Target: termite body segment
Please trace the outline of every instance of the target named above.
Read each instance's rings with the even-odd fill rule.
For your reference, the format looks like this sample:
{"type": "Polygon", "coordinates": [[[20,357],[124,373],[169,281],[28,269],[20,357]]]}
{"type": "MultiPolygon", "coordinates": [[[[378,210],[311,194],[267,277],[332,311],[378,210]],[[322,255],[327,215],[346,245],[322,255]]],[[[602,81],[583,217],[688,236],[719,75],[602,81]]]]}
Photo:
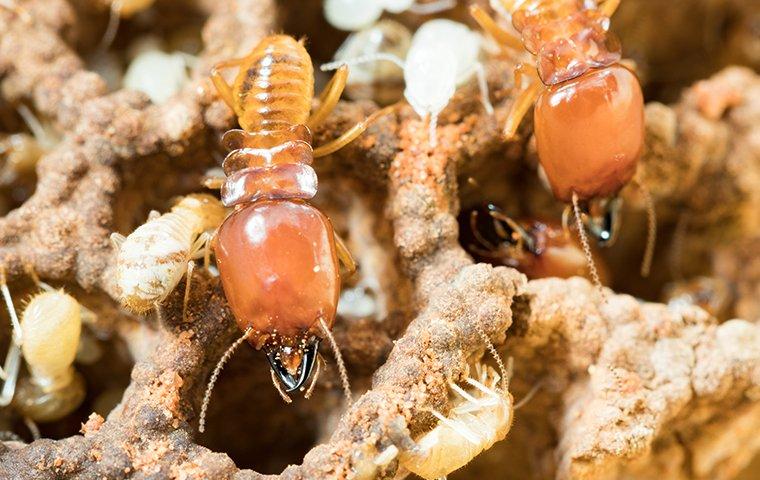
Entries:
{"type": "MultiPolygon", "coordinates": [[[[506,122],[505,135],[509,138],[514,136],[521,120],[534,102],[534,129],[539,160],[552,191],[557,199],[565,203],[578,202],[588,211],[587,203],[616,195],[633,177],[644,144],[644,116],[642,91],[636,76],[620,64],[621,55],[619,43],[608,31],[611,15],[618,4],[618,0],[608,0],[598,7],[595,2],[576,0],[527,0],[520,2],[503,2],[511,16],[512,23],[520,38],[501,28],[477,5],[470,10],[478,23],[506,48],[515,48],[521,45],[537,58],[537,69],[520,64],[515,71],[515,84],[521,90],[515,100],[506,122]]],[[[601,230],[597,239],[601,245],[610,245],[616,232],[601,230]]],[[[610,228],[617,223],[608,221],[610,228]]]]}
{"type": "Polygon", "coordinates": [[[221,96],[237,115],[242,129],[228,131],[221,142],[230,150],[222,165],[226,176],[220,188],[223,205],[234,208],[218,230],[213,246],[225,293],[240,329],[249,333],[245,337],[254,348],[263,349],[279,382],[289,392],[304,386],[317,362],[317,350],[320,340],[330,335],[340,290],[340,260],[352,271],[354,267],[351,256],[334,233],[330,220],[308,202],[317,192],[317,176],[311,165],[313,158],[336,150],[357,137],[382,110],[322,147],[312,151],[310,129],[319,124],[334,107],[345,85],[348,69],[341,67],[322,95],[320,107],[310,115],[313,92],[313,68],[310,57],[301,42],[285,35],[274,35],[266,38],[246,57],[220,64],[212,72],[212,78],[221,96]],[[240,70],[232,85],[227,84],[218,69],[237,66],[240,70]]]}
{"type": "Polygon", "coordinates": [[[118,246],[117,269],[117,285],[119,289],[121,302],[133,312],[142,313],[161,303],[174,289],[191,266],[193,259],[203,255],[205,247],[210,240],[210,233],[216,229],[226,216],[226,210],[216,198],[205,194],[193,194],[182,198],[167,214],[152,213],[149,221],[139,227],[126,238],[116,234],[111,237],[118,246]]]}

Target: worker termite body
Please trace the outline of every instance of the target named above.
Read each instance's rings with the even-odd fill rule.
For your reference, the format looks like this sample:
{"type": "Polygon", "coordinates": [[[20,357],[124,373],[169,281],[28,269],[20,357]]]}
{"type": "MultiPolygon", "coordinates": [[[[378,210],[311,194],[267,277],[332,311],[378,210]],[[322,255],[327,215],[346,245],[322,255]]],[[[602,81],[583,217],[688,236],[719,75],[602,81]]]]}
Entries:
{"type": "MultiPolygon", "coordinates": [[[[572,205],[584,247],[589,255],[589,266],[593,277],[597,277],[586,242],[583,220],[594,225],[591,231],[601,246],[611,245],[615,238],[619,202],[609,201],[633,178],[644,143],[644,116],[642,91],[636,76],[620,64],[621,54],[619,43],[608,31],[611,16],[619,4],[619,0],[607,0],[597,7],[596,3],[578,0],[530,0],[513,2],[502,0],[503,9],[511,15],[512,24],[521,38],[500,27],[480,6],[471,6],[471,13],[484,30],[506,49],[525,49],[537,57],[537,69],[521,63],[515,70],[515,85],[522,88],[515,99],[506,121],[504,132],[507,138],[514,137],[521,120],[534,102],[534,131],[539,160],[546,179],[555,197],[561,201],[572,205]]],[[[650,254],[646,254],[642,272],[647,273],[650,254]]]]}
{"type": "Polygon", "coordinates": [[[404,451],[399,454],[400,464],[413,473],[427,480],[434,480],[442,478],[469,463],[478,455],[506,437],[512,425],[513,413],[513,402],[511,394],[499,386],[499,374],[491,368],[479,365],[477,378],[466,378],[466,389],[452,382],[450,386],[457,396],[449,415],[445,416],[436,411],[432,412],[439,421],[437,426],[417,439],[415,449],[404,451]]]}
{"type": "Polygon", "coordinates": [[[211,234],[225,218],[226,210],[216,198],[205,194],[193,194],[183,198],[167,213],[162,215],[157,212],[151,212],[149,220],[126,237],[115,232],[111,237],[118,251],[116,273],[116,280],[121,302],[128,308],[137,313],[143,313],[158,305],[173,291],[184,275],[188,273],[185,301],[186,308],[194,260],[205,255],[207,264],[211,234]]]}
{"type": "Polygon", "coordinates": [[[437,146],[436,131],[438,116],[452,98],[458,86],[462,85],[476,75],[484,108],[489,114],[493,112],[489,97],[484,68],[479,60],[483,38],[463,24],[443,19],[437,19],[425,23],[415,32],[405,60],[394,55],[382,52],[352,59],[343,59],[323,65],[321,70],[331,70],[343,65],[358,65],[378,61],[391,61],[404,71],[405,88],[404,97],[420,117],[428,119],[430,142],[431,146],[437,146]]]}
{"type": "Polygon", "coordinates": [[[355,31],[368,27],[377,21],[385,11],[397,14],[406,11],[421,14],[431,14],[452,8],[456,4],[456,0],[435,0],[425,3],[414,0],[325,0],[323,5],[325,17],[331,25],[339,29],[355,31]]]}
{"type": "Polygon", "coordinates": [[[37,281],[42,290],[31,298],[25,308],[19,321],[6,283],[4,272],[0,272],[0,288],[13,325],[13,338],[3,369],[4,381],[0,399],[0,405],[8,405],[12,401],[15,408],[25,417],[37,422],[51,422],[66,416],[78,407],[85,397],[85,387],[83,378],[73,367],[79,344],[83,315],[92,313],[83,307],[71,296],[61,290],[56,290],[44,283],[37,281]],[[29,375],[18,380],[20,365],[22,356],[28,365],[29,375]]]}
{"type": "MultiPolygon", "coordinates": [[[[395,21],[388,19],[384,19],[366,28],[349,35],[334,55],[334,60],[339,62],[359,58],[374,57],[379,54],[392,55],[399,58],[405,57],[411,44],[412,34],[407,27],[395,21]]],[[[371,99],[377,103],[386,105],[397,101],[402,97],[404,80],[403,70],[393,63],[389,62],[377,62],[373,64],[361,64],[353,66],[350,70],[345,93],[352,99],[371,99]]]]}
{"type": "MultiPolygon", "coordinates": [[[[463,225],[475,241],[466,246],[471,253],[484,260],[512,267],[526,274],[529,279],[553,277],[566,278],[585,275],[587,264],[582,245],[565,229],[560,225],[535,219],[517,222],[505,214],[496,206],[490,204],[486,207],[469,211],[462,220],[463,225]]],[[[594,256],[602,283],[606,283],[607,275],[606,270],[600,260],[594,256]]]]}
{"type": "Polygon", "coordinates": [[[311,130],[320,124],[335,106],[345,85],[349,69],[341,67],[322,93],[320,106],[310,114],[314,88],[313,65],[303,43],[285,35],[273,35],[265,38],[245,57],[221,63],[212,70],[212,79],[221,97],[236,114],[242,129],[228,131],[221,142],[231,150],[222,164],[226,177],[219,180],[222,202],[234,210],[222,223],[214,240],[213,247],[225,294],[243,335],[227,352],[212,376],[202,410],[201,429],[206,405],[219,369],[234,348],[246,339],[256,350],[263,349],[270,363],[273,383],[285,401],[290,402],[287,392],[303,388],[316,368],[307,396],[314,385],[319,368],[317,349],[320,341],[326,337],[333,348],[344,383],[345,395],[351,399],[345,368],[330,331],[334,320],[341,283],[339,259],[351,273],[356,268],[351,255],[334,232],[330,219],[307,202],[317,193],[317,176],[311,165],[313,158],[334,152],[361,134],[373,120],[388,110],[379,110],[337,138],[312,151],[311,130]],[[222,76],[220,69],[238,67],[238,74],[231,86],[222,76]]]}

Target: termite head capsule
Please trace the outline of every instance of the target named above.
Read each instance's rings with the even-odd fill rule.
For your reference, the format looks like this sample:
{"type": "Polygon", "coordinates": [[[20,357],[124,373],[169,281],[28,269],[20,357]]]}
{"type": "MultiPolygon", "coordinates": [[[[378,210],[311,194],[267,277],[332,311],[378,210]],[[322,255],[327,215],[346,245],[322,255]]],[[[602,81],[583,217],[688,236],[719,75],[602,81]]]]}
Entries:
{"type": "Polygon", "coordinates": [[[311,338],[295,346],[282,345],[268,348],[264,347],[267,357],[274,373],[285,388],[285,392],[292,392],[304,386],[311,375],[317,360],[319,339],[315,337],[311,338]]]}

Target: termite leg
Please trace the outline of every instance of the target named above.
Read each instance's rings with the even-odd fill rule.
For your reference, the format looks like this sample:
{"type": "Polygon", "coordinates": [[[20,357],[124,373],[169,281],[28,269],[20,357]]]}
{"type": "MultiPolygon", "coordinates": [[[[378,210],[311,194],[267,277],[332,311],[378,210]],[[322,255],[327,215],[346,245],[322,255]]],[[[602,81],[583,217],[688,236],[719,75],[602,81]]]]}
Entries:
{"type": "Polygon", "coordinates": [[[221,74],[221,70],[240,66],[244,60],[242,57],[237,59],[232,59],[220,62],[214,65],[211,70],[210,75],[213,83],[216,88],[219,95],[226,104],[235,112],[234,98],[231,86],[227,82],[221,74]]]}
{"type": "Polygon", "coordinates": [[[314,149],[313,156],[316,158],[328,155],[337,151],[355,139],[360,135],[374,122],[381,117],[393,111],[397,105],[392,105],[379,110],[370,115],[364,120],[356,124],[343,134],[333,140],[314,149]]]}
{"type": "Polygon", "coordinates": [[[341,353],[333,336],[326,324],[324,319],[320,318],[319,323],[323,333],[330,343],[338,368],[343,386],[344,394],[349,405],[352,403],[352,397],[348,375],[341,353]]]}
{"type": "Polygon", "coordinates": [[[513,139],[522,120],[535,101],[542,89],[543,85],[534,69],[527,72],[525,70],[531,68],[521,64],[515,68],[514,76],[515,78],[515,87],[520,87],[523,78],[528,77],[528,85],[520,91],[516,97],[506,120],[504,130],[504,136],[508,139],[513,139]]]}
{"type": "Polygon", "coordinates": [[[346,85],[349,70],[347,65],[342,65],[337,70],[329,82],[325,87],[320,96],[320,106],[314,112],[308,120],[307,125],[312,131],[321,124],[334,108],[338,102],[346,85]]]}
{"type": "Polygon", "coordinates": [[[244,332],[242,336],[237,339],[225,352],[220,359],[209,379],[202,403],[199,421],[199,432],[203,433],[205,430],[205,423],[207,411],[212,391],[224,365],[229,360],[236,349],[247,339],[253,329],[249,326],[244,332]]]}
{"type": "Polygon", "coordinates": [[[195,267],[195,263],[193,260],[189,260],[187,264],[186,280],[186,284],[185,289],[183,300],[183,308],[182,313],[183,321],[187,321],[187,309],[189,301],[192,277],[195,267]]]}
{"type": "Polygon", "coordinates": [[[456,6],[456,0],[434,0],[426,3],[422,3],[416,2],[411,5],[408,10],[409,11],[418,15],[432,15],[452,8],[456,6]]]}
{"type": "Polygon", "coordinates": [[[208,270],[210,263],[211,244],[214,235],[208,232],[202,232],[194,243],[191,249],[190,256],[193,259],[203,258],[204,262],[204,268],[208,270]]]}
{"type": "Polygon", "coordinates": [[[41,281],[32,264],[26,263],[24,267],[25,270],[29,276],[33,281],[41,290],[49,292],[55,290],[52,286],[45,282],[41,281]]]}
{"type": "Polygon", "coordinates": [[[603,15],[607,17],[611,17],[617,9],[619,5],[621,0],[605,0],[603,4],[597,10],[603,15]]]}
{"type": "Polygon", "coordinates": [[[432,113],[428,115],[428,119],[429,141],[430,147],[437,147],[437,132],[438,114],[432,114],[432,113]]]}
{"type": "Polygon", "coordinates": [[[274,386],[277,391],[285,403],[288,404],[292,403],[292,400],[282,388],[280,383],[275,374],[274,370],[270,369],[271,379],[274,386]]]}
{"type": "Polygon", "coordinates": [[[349,277],[354,274],[357,269],[357,265],[353,257],[342,238],[338,234],[334,234],[335,240],[337,255],[340,261],[345,267],[347,271],[346,273],[346,277],[349,277]]]}
{"type": "Polygon", "coordinates": [[[120,250],[122,245],[126,239],[127,238],[123,235],[118,233],[111,233],[110,238],[111,242],[115,250],[120,250]]]}
{"type": "Polygon", "coordinates": [[[99,45],[97,49],[100,52],[105,52],[111,45],[117,33],[120,21],[122,5],[122,0],[112,0],[110,8],[109,19],[106,29],[102,37],[99,45]]]}
{"type": "Polygon", "coordinates": [[[489,34],[503,49],[521,51],[523,47],[522,41],[516,36],[500,27],[496,22],[483,8],[478,5],[472,5],[470,8],[470,14],[483,30],[489,34]]]}
{"type": "Polygon", "coordinates": [[[12,341],[3,366],[0,370],[0,377],[3,381],[3,385],[0,391],[0,406],[7,406],[11,401],[14,395],[21,361],[21,347],[22,332],[9,290],[7,286],[6,275],[4,266],[0,266],[0,289],[10,317],[13,329],[12,341]]]}
{"type": "Polygon", "coordinates": [[[485,73],[484,65],[479,62],[474,66],[479,89],[481,97],[481,101],[485,110],[488,115],[493,115],[494,111],[493,107],[490,101],[489,91],[485,73]]]}

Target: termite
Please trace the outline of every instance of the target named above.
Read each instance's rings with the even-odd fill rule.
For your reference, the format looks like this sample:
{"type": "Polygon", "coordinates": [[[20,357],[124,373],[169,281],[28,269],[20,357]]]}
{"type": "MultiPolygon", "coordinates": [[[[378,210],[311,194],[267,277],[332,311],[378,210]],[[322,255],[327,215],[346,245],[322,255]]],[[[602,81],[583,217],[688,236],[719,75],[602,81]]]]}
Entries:
{"type": "MultiPolygon", "coordinates": [[[[384,19],[368,27],[351,34],[338,49],[334,56],[334,61],[346,61],[357,58],[373,57],[379,54],[388,54],[401,58],[405,57],[411,44],[412,34],[407,27],[395,21],[388,19],[384,19]]],[[[346,94],[353,99],[371,99],[380,104],[387,104],[395,102],[400,98],[404,83],[403,70],[393,63],[387,62],[379,62],[373,65],[363,64],[351,68],[347,81],[346,94]]]]}
{"type": "Polygon", "coordinates": [[[270,364],[273,384],[286,402],[291,401],[287,393],[300,389],[313,377],[305,396],[309,396],[317,378],[319,369],[318,345],[325,337],[333,348],[347,399],[351,396],[344,364],[330,331],[334,320],[341,282],[339,259],[351,273],[356,269],[352,256],[335,233],[328,217],[308,202],[317,192],[317,176],[311,165],[313,159],[336,151],[357,137],[378,117],[391,109],[379,110],[337,138],[313,150],[311,133],[334,108],[346,83],[348,67],[340,67],[322,94],[320,106],[310,115],[314,87],[313,66],[303,42],[286,35],[273,35],[265,38],[245,57],[220,63],[212,69],[211,76],[220,96],[235,113],[242,128],[228,131],[221,142],[231,150],[222,163],[226,177],[207,185],[221,187],[222,203],[234,210],[222,223],[213,241],[213,248],[224,291],[238,325],[244,333],[222,358],[209,383],[201,414],[201,432],[211,390],[221,367],[235,348],[246,340],[257,350],[263,349],[270,364]],[[232,66],[239,71],[231,86],[219,72],[232,66]]]}
{"type": "Polygon", "coordinates": [[[396,14],[406,11],[422,15],[432,14],[452,8],[456,5],[456,0],[435,0],[426,3],[415,0],[325,0],[323,5],[325,17],[331,25],[342,30],[356,31],[368,27],[377,21],[385,11],[396,14]]]}
{"type": "Polygon", "coordinates": [[[134,312],[143,313],[159,306],[174,289],[187,272],[187,277],[183,307],[183,316],[186,311],[195,259],[203,257],[208,266],[210,253],[209,242],[213,233],[226,216],[226,209],[215,197],[205,194],[193,194],[184,197],[167,213],[162,215],[155,211],[150,213],[148,221],[136,229],[127,237],[114,232],[111,237],[117,251],[116,282],[122,304],[134,312]]]}
{"type": "MultiPolygon", "coordinates": [[[[587,264],[583,248],[567,229],[560,225],[535,219],[517,221],[508,216],[492,203],[485,208],[472,210],[464,214],[463,223],[467,222],[469,231],[475,242],[467,246],[470,252],[482,259],[515,268],[525,274],[530,279],[553,277],[566,278],[585,275],[587,264]]],[[[599,268],[601,283],[606,283],[606,269],[599,268]]],[[[594,255],[597,265],[603,266],[594,255]]]]}
{"type": "MultiPolygon", "coordinates": [[[[644,142],[644,122],[643,95],[636,75],[620,64],[621,52],[619,43],[608,31],[611,16],[618,6],[620,0],[606,0],[598,7],[595,2],[576,0],[534,0],[516,1],[502,0],[503,10],[511,15],[512,25],[521,34],[519,38],[501,27],[478,5],[471,6],[471,12],[476,21],[505,49],[526,50],[537,57],[537,69],[521,63],[515,68],[515,85],[526,83],[515,99],[506,121],[504,132],[506,139],[514,138],[521,120],[534,102],[534,131],[539,161],[555,198],[572,206],[581,239],[588,256],[589,269],[596,284],[600,284],[587,244],[583,218],[598,226],[591,230],[602,247],[614,242],[619,202],[608,201],[633,179],[644,142]]],[[[641,273],[647,275],[654,242],[649,240],[641,273]]],[[[650,236],[654,236],[652,199],[645,192],[650,218],[650,236]]]]}
{"type": "Polygon", "coordinates": [[[320,68],[324,71],[334,69],[344,65],[358,65],[369,62],[380,61],[391,61],[403,70],[406,87],[404,93],[406,99],[420,117],[428,119],[430,144],[433,148],[437,145],[436,132],[438,116],[452,98],[457,87],[467,82],[475,75],[479,85],[482,103],[488,114],[494,113],[490,100],[483,66],[479,60],[483,38],[463,24],[443,19],[437,19],[425,23],[415,32],[405,60],[400,59],[394,55],[382,52],[352,59],[345,59],[325,64],[320,68]]]}
{"type": "Polygon", "coordinates": [[[15,109],[32,134],[26,133],[0,134],[0,178],[0,185],[11,185],[19,179],[33,174],[38,161],[45,152],[52,150],[59,141],[58,136],[49,125],[43,125],[28,107],[22,104],[15,109]]]}
{"type": "Polygon", "coordinates": [[[12,401],[15,408],[26,418],[40,422],[55,421],[69,414],[79,406],[85,397],[85,387],[83,378],[73,367],[79,344],[83,314],[93,314],[83,307],[70,295],[61,290],[56,290],[32,275],[41,290],[29,300],[19,321],[5,278],[5,271],[0,268],[0,287],[13,327],[12,341],[3,369],[4,381],[0,399],[0,405],[8,405],[12,401]],[[29,376],[18,379],[22,355],[28,367],[29,376]]]}
{"type": "Polygon", "coordinates": [[[122,81],[124,87],[144,92],[148,95],[153,103],[159,104],[163,103],[179,91],[189,81],[188,68],[195,60],[194,56],[180,52],[167,53],[158,48],[153,48],[141,52],[131,61],[122,81]]]}
{"type": "Polygon", "coordinates": [[[415,449],[403,451],[399,454],[400,464],[408,470],[427,480],[439,479],[464,466],[497,442],[504,439],[511,428],[514,408],[512,396],[505,388],[504,384],[499,387],[500,375],[490,367],[478,364],[476,371],[476,378],[467,378],[465,389],[451,381],[450,386],[456,395],[452,409],[447,417],[436,411],[430,412],[440,421],[437,426],[417,439],[415,449]]]}

